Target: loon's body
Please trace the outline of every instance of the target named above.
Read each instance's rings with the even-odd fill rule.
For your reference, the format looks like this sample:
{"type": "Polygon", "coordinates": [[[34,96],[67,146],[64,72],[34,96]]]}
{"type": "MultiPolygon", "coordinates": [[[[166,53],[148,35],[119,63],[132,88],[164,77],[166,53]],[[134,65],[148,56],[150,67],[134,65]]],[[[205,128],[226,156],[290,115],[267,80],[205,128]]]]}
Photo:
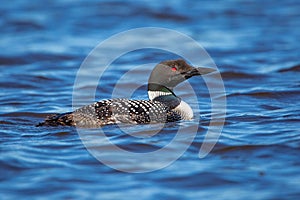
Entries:
{"type": "Polygon", "coordinates": [[[185,120],[189,120],[193,118],[193,112],[190,106],[174,94],[173,88],[181,82],[195,75],[203,75],[214,71],[213,69],[207,68],[196,68],[189,65],[183,60],[172,60],[159,63],[153,70],[148,81],[148,92],[149,100],[140,100],[118,99],[102,100],[80,108],[72,112],[60,114],[56,114],[48,117],[45,121],[39,124],[39,126],[45,125],[52,126],[56,126],[60,125],[67,126],[90,127],[98,127],[111,124],[122,123],[143,124],[172,122],[184,119],[185,120]]]}

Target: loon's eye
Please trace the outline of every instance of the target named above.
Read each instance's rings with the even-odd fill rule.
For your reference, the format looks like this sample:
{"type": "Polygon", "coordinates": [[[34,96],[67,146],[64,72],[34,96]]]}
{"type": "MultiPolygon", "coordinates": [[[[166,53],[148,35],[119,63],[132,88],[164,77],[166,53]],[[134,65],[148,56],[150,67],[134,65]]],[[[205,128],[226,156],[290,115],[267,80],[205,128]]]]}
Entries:
{"type": "Polygon", "coordinates": [[[171,70],[173,71],[177,71],[177,68],[176,67],[172,67],[171,70]]]}

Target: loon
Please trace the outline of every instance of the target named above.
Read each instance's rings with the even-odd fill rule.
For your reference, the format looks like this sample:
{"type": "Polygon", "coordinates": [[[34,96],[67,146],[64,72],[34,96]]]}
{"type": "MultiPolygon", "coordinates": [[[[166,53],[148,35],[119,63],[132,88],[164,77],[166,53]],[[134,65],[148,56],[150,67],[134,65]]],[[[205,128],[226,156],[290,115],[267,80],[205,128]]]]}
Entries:
{"type": "Polygon", "coordinates": [[[190,106],[173,92],[174,87],[185,80],[197,75],[204,75],[215,71],[214,69],[201,67],[197,68],[190,65],[182,59],[176,60],[169,60],[161,62],[154,67],[148,81],[148,94],[149,100],[110,99],[108,100],[102,100],[80,108],[72,112],[60,114],[55,114],[46,118],[44,122],[39,123],[37,126],[74,126],[86,128],[93,128],[111,124],[121,123],[142,124],[172,122],[182,120],[191,120],[193,117],[193,112],[190,106]]]}

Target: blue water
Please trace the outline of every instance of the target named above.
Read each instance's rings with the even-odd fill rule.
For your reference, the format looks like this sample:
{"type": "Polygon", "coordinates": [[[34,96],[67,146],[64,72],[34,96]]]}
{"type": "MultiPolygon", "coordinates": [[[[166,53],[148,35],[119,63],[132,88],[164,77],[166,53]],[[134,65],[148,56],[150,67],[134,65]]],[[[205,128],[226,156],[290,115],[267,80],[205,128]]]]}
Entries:
{"type": "MultiPolygon", "coordinates": [[[[300,32],[300,4],[297,0],[277,1],[249,1],[245,0],[233,1],[134,1],[67,1],[25,1],[17,0],[12,3],[1,3],[0,8],[0,71],[0,124],[1,130],[0,145],[0,189],[1,199],[39,199],[43,198],[70,199],[188,199],[296,199],[300,197],[300,163],[299,159],[300,141],[300,48],[299,44],[300,32]],[[199,129],[194,140],[183,156],[168,167],[153,172],[136,174],[118,171],[103,164],[90,154],[81,141],[75,127],[34,127],[50,113],[68,112],[72,110],[72,93],[76,74],[83,60],[96,45],[114,34],[131,29],[145,26],[170,28],[188,35],[200,43],[208,52],[220,70],[226,88],[227,104],[227,114],[226,121],[222,134],[212,152],[202,159],[198,159],[198,153],[208,126],[210,110],[209,99],[205,85],[199,78],[190,80],[191,85],[199,87],[198,91],[201,121],[181,122],[170,124],[163,128],[161,132],[153,137],[143,136],[155,128],[150,125],[124,128],[144,137],[134,137],[124,133],[116,126],[104,127],[108,137],[116,144],[125,149],[137,152],[153,151],[163,147],[173,138],[179,126],[183,126],[187,130],[196,124],[199,129]]],[[[132,66],[158,62],[168,59],[172,56],[163,52],[147,50],[134,52],[116,61],[114,71],[108,73],[104,82],[105,88],[98,88],[97,98],[109,98],[115,83],[132,66]]],[[[136,98],[147,98],[144,85],[134,94],[136,98]]],[[[188,101],[190,93],[184,92],[178,94],[188,101]]],[[[111,162],[117,161],[113,156],[111,162]]]]}

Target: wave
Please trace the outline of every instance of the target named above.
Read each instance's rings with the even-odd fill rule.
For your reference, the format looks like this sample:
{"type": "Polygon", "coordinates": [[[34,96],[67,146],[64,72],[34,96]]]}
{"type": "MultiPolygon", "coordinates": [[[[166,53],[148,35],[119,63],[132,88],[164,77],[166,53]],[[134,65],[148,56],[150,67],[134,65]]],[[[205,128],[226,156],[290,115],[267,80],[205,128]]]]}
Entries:
{"type": "Polygon", "coordinates": [[[283,69],[278,70],[278,72],[300,72],[300,64],[296,64],[298,65],[295,65],[291,67],[283,69]]]}
{"type": "Polygon", "coordinates": [[[221,74],[222,78],[227,79],[253,79],[258,77],[260,78],[266,75],[260,74],[253,74],[241,72],[229,71],[225,72],[222,72],[221,74]]]}
{"type": "Polygon", "coordinates": [[[295,96],[300,95],[300,91],[296,90],[277,91],[276,91],[258,90],[256,91],[252,91],[238,92],[234,92],[226,96],[229,96],[227,97],[239,96],[243,95],[248,96],[259,98],[289,98],[289,96],[295,96]]]}

